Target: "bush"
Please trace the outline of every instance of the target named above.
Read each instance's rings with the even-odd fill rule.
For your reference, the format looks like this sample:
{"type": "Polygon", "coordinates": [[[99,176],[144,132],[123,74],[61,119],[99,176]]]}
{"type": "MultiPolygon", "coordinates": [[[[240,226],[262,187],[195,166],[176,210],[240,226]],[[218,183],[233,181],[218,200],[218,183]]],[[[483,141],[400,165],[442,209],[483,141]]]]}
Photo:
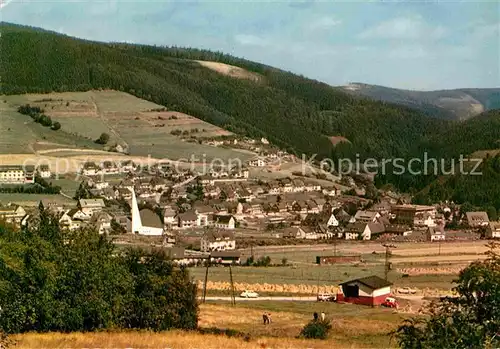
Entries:
{"type": "Polygon", "coordinates": [[[51,129],[54,130],[59,130],[61,128],[61,124],[58,122],[54,122],[52,125],[51,129]]]}
{"type": "Polygon", "coordinates": [[[106,133],[102,133],[99,138],[95,141],[95,143],[104,145],[108,143],[110,136],[106,133]]]}
{"type": "Polygon", "coordinates": [[[303,328],[300,334],[300,337],[311,339],[326,339],[332,327],[331,322],[327,320],[321,321],[323,320],[312,320],[303,328]]]}

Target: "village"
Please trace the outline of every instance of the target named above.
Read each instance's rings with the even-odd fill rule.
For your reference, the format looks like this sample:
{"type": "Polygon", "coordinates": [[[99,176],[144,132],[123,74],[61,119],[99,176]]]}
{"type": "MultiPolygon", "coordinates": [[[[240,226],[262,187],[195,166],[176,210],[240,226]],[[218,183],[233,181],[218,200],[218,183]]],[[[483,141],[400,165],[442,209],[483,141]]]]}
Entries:
{"type": "MultiPolygon", "coordinates": [[[[480,239],[500,238],[500,223],[489,220],[487,212],[461,212],[459,205],[443,204],[428,206],[410,204],[404,196],[386,192],[375,202],[360,195],[346,195],[361,192],[365,189],[357,186],[352,178],[348,177],[339,182],[320,180],[310,175],[264,179],[250,176],[252,169],[269,165],[277,155],[250,160],[241,167],[212,166],[206,173],[180,169],[167,163],[156,163],[146,169],[130,160],[120,162],[104,161],[100,163],[84,162],[79,171],[81,182],[72,205],[63,205],[51,199],[49,194],[41,201],[41,205],[58,217],[62,229],[74,230],[90,227],[115,238],[118,243],[127,241],[127,237],[143,237],[142,242],[151,239],[150,245],[164,247],[177,264],[197,265],[210,256],[213,263],[242,264],[240,249],[249,247],[257,241],[262,246],[327,243],[334,244],[340,241],[417,242],[471,241],[480,239]],[[461,228],[449,228],[451,222],[458,223],[461,228]]],[[[38,167],[0,166],[0,182],[4,184],[32,184],[35,176],[50,182],[54,175],[46,164],[38,167]]],[[[37,219],[38,206],[23,206],[13,202],[4,202],[0,208],[0,218],[6,222],[22,227],[37,219]]]]}

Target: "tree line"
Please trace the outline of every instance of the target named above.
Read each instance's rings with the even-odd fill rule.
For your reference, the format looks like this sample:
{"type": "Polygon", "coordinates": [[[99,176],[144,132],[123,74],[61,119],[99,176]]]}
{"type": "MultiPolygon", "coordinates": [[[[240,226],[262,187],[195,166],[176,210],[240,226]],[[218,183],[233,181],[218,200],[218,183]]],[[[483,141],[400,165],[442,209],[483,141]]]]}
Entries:
{"type": "Polygon", "coordinates": [[[30,331],[91,331],[103,329],[138,329],[165,330],[174,328],[193,329],[197,328],[198,308],[196,298],[196,286],[190,279],[186,269],[174,267],[170,260],[160,252],[148,252],[130,249],[119,253],[111,241],[93,230],[81,230],[73,232],[61,231],[56,217],[51,216],[41,204],[38,221],[19,231],[0,225],[0,305],[1,309],[0,328],[7,333],[20,333],[30,331]]]}
{"type": "Polygon", "coordinates": [[[35,122],[41,124],[42,126],[49,127],[53,130],[58,130],[61,128],[61,124],[58,122],[53,122],[51,118],[45,114],[44,115],[44,110],[39,107],[35,106],[31,106],[28,104],[18,107],[18,112],[25,115],[29,115],[35,122]]]}

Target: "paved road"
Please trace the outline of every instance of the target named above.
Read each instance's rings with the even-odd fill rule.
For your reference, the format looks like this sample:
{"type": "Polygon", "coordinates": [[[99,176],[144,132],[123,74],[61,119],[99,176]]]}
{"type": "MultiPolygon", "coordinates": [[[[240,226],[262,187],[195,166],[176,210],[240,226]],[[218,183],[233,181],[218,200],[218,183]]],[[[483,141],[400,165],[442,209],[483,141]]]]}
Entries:
{"type": "MultiPolygon", "coordinates": [[[[263,296],[256,298],[243,298],[237,296],[235,301],[308,301],[308,302],[312,301],[316,301],[316,297],[312,296],[302,296],[304,297],[297,296],[293,297],[271,296],[263,296]]],[[[227,296],[207,296],[206,299],[208,301],[231,301],[231,297],[227,296]]],[[[201,299],[203,298],[199,297],[201,299]]]]}

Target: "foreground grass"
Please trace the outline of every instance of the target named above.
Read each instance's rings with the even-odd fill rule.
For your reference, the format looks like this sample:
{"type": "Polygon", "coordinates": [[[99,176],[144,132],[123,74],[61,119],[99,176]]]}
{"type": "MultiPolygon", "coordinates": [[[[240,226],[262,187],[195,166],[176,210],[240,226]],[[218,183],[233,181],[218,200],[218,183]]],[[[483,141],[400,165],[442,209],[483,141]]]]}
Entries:
{"type": "Polygon", "coordinates": [[[362,348],[355,345],[348,345],[331,341],[317,341],[279,338],[262,338],[247,341],[243,339],[214,335],[205,335],[194,332],[175,331],[154,333],[150,332],[134,332],[129,332],[72,333],[68,334],[58,333],[49,333],[43,334],[31,333],[16,337],[17,343],[16,348],[97,348],[156,348],[189,349],[199,348],[208,349],[218,349],[222,348],[233,349],[302,349],[306,348],[317,349],[329,349],[333,347],[344,348],[362,348]]]}
{"type": "Polygon", "coordinates": [[[226,348],[230,349],[271,348],[301,348],[327,349],[332,348],[384,348],[393,347],[397,344],[387,334],[395,329],[404,317],[391,311],[392,310],[345,304],[324,304],[308,302],[285,302],[257,301],[249,303],[238,303],[235,307],[219,304],[200,304],[199,328],[204,329],[213,328],[233,330],[243,335],[236,337],[229,337],[225,335],[202,334],[197,331],[173,331],[156,333],[145,331],[118,331],[90,333],[48,333],[44,334],[30,333],[12,336],[18,348],[134,348],[211,349],[226,348]],[[314,311],[318,312],[325,311],[328,318],[332,321],[333,329],[328,339],[323,341],[296,339],[301,329],[312,317],[314,311]],[[262,323],[262,311],[271,312],[273,322],[265,327],[262,323]]]}

